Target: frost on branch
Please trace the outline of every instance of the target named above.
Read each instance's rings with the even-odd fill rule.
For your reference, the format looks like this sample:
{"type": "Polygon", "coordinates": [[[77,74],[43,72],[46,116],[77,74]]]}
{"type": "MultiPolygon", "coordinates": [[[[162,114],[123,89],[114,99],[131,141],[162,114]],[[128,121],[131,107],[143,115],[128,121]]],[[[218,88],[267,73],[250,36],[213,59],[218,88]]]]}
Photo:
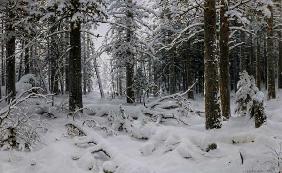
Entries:
{"type": "Polygon", "coordinates": [[[37,98],[45,98],[44,95],[40,94],[41,88],[31,88],[18,96],[13,100],[5,107],[0,111],[0,148],[5,149],[31,150],[32,145],[39,141],[39,137],[38,133],[42,126],[40,121],[36,115],[32,112],[32,108],[29,105],[29,100],[37,98]]]}
{"type": "Polygon", "coordinates": [[[256,86],[254,77],[249,75],[246,71],[243,71],[240,75],[240,79],[238,82],[237,86],[238,90],[236,93],[236,106],[235,111],[238,115],[243,116],[250,116],[251,118],[255,117],[255,124],[256,128],[260,127],[266,120],[266,117],[264,109],[264,104],[263,99],[264,101],[264,95],[256,86]]]}

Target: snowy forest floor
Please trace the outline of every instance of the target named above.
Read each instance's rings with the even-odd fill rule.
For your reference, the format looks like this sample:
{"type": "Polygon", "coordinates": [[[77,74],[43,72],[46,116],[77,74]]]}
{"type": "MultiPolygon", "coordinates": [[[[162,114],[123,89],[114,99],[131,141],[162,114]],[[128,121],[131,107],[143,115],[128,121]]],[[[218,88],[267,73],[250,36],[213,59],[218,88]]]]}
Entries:
{"type": "MultiPolygon", "coordinates": [[[[279,98],[277,99],[265,102],[268,119],[266,124],[258,129],[254,128],[254,121],[248,117],[233,117],[228,121],[224,121],[222,129],[205,131],[205,120],[202,114],[192,114],[187,117],[187,125],[176,123],[165,123],[147,122],[146,126],[133,123],[131,131],[121,132],[103,128],[93,128],[89,125],[82,125],[85,120],[89,121],[93,120],[97,121],[107,114],[117,114],[122,104],[126,115],[129,114],[133,117],[143,116],[144,112],[144,105],[131,106],[124,104],[122,100],[99,100],[95,94],[91,94],[84,97],[84,106],[91,108],[91,111],[85,110],[83,115],[77,116],[74,121],[63,112],[53,112],[57,118],[53,119],[42,119],[48,132],[40,133],[40,142],[35,146],[31,152],[7,151],[0,151],[0,173],[88,173],[92,172],[97,173],[101,173],[105,170],[117,173],[225,173],[234,173],[275,172],[279,172],[280,158],[282,155],[282,150],[281,146],[282,140],[282,92],[279,92],[279,98]],[[86,136],[78,136],[72,137],[67,134],[67,129],[65,125],[69,123],[76,125],[84,132],[86,136]],[[217,145],[216,149],[208,149],[214,147],[213,143],[217,145]],[[136,137],[147,137],[138,139],[136,137]]],[[[190,100],[192,108],[200,112],[204,111],[203,98],[199,98],[194,101],[190,100]]],[[[56,104],[60,104],[65,98],[62,97],[54,99],[56,104]]]]}

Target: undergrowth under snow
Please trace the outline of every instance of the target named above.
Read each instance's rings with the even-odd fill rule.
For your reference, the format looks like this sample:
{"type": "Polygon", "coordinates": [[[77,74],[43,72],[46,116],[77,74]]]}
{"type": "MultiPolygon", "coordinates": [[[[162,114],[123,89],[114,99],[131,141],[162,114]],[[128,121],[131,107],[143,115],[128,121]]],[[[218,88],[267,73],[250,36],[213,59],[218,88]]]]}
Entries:
{"type": "Polygon", "coordinates": [[[280,98],[266,102],[267,123],[260,128],[255,129],[253,120],[248,117],[233,117],[228,121],[223,122],[223,128],[216,130],[205,130],[202,99],[190,100],[189,109],[177,109],[178,104],[171,101],[165,101],[161,104],[156,104],[155,100],[145,106],[141,105],[131,106],[125,104],[120,100],[98,100],[96,95],[89,95],[84,98],[85,109],[83,114],[77,114],[75,118],[67,117],[66,112],[62,109],[65,101],[63,97],[55,98],[55,106],[51,107],[41,101],[31,108],[39,117],[47,131],[40,132],[40,142],[33,146],[32,151],[0,151],[0,173],[103,173],[209,173],[268,172],[279,173],[280,157],[282,157],[281,149],[282,137],[281,92],[280,98]],[[72,124],[74,128],[65,125],[72,124]],[[81,129],[82,133],[78,134],[81,129]]]}

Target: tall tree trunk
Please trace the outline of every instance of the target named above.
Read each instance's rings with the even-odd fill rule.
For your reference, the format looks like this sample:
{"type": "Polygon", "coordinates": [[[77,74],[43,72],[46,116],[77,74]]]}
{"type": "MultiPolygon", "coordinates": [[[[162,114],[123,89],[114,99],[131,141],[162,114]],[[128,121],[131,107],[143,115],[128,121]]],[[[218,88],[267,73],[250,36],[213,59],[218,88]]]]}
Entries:
{"type": "MultiPolygon", "coordinates": [[[[69,110],[72,112],[83,107],[82,101],[81,74],[81,43],[80,22],[76,21],[78,22],[71,22],[70,31],[70,45],[71,47],[69,61],[69,110]]],[[[79,6],[79,1],[75,0],[76,5],[74,6],[79,6]]]]}
{"type": "MultiPolygon", "coordinates": [[[[134,55],[131,49],[129,47],[127,51],[126,70],[126,91],[127,103],[133,103],[135,102],[134,89],[133,91],[134,77],[134,55]]],[[[127,27],[126,31],[127,33],[126,37],[127,41],[129,44],[130,46],[132,39],[132,22],[133,18],[132,9],[132,0],[128,0],[128,8],[126,16],[127,18],[127,27]]]]}
{"type": "Polygon", "coordinates": [[[22,41],[22,51],[21,49],[22,52],[21,53],[19,67],[18,73],[18,77],[17,81],[19,81],[21,79],[22,75],[22,69],[23,63],[24,53],[23,48],[24,50],[24,41],[22,41]]]}
{"type": "MultiPolygon", "coordinates": [[[[24,74],[29,74],[30,72],[30,63],[29,60],[30,62],[29,53],[29,48],[27,47],[25,48],[24,61],[24,74]]],[[[28,44],[26,40],[25,42],[25,46],[28,44]]]]}
{"type": "Polygon", "coordinates": [[[260,91],[261,89],[261,49],[260,47],[259,36],[256,41],[257,41],[256,46],[256,85],[259,89],[260,91]]]}
{"type": "Polygon", "coordinates": [[[97,60],[95,57],[93,64],[94,62],[94,67],[96,75],[98,82],[98,84],[100,92],[101,98],[104,98],[105,96],[104,92],[101,78],[97,62],[97,60]]]}
{"type": "MultiPolygon", "coordinates": [[[[59,76],[58,59],[59,59],[58,52],[59,51],[58,48],[57,41],[56,39],[58,38],[56,34],[55,34],[50,37],[50,44],[49,49],[50,49],[49,53],[50,75],[50,89],[51,93],[58,94],[59,90],[59,86],[58,85],[59,81],[58,76],[59,76]]],[[[50,20],[50,25],[52,26],[50,30],[50,32],[51,34],[57,31],[57,26],[54,26],[55,22],[56,22],[56,18],[55,17],[51,17],[50,20]]]]}
{"type": "MultiPolygon", "coordinates": [[[[15,34],[15,29],[13,25],[13,21],[15,16],[12,9],[8,9],[7,15],[8,19],[6,25],[6,32],[8,36],[6,44],[6,94],[9,95],[8,100],[9,101],[15,98],[16,94],[15,79],[15,41],[16,41],[15,34]]],[[[9,3],[9,7],[11,5],[13,4],[9,3]]]]}
{"type": "MultiPolygon", "coordinates": [[[[69,59],[70,53],[68,53],[70,52],[66,53],[65,60],[65,92],[68,93],[69,91],[69,59]]],[[[69,32],[65,32],[65,37],[64,37],[66,44],[67,42],[66,47],[66,51],[70,51],[68,50],[69,48],[69,41],[70,43],[69,36],[69,32]]],[[[70,29],[68,28],[70,27],[66,27],[66,30],[70,29]]]]}
{"type": "Polygon", "coordinates": [[[249,74],[249,69],[247,69],[248,63],[246,54],[246,50],[245,49],[247,45],[246,38],[246,33],[243,31],[241,31],[240,36],[241,42],[243,42],[242,46],[241,44],[240,57],[240,72],[247,71],[249,74]]]}
{"type": "Polygon", "coordinates": [[[206,130],[207,129],[221,128],[221,122],[220,107],[218,101],[218,62],[216,56],[216,6],[216,2],[213,0],[205,0],[204,7],[204,31],[205,35],[204,39],[205,49],[205,57],[204,55],[205,61],[205,69],[204,74],[205,80],[204,84],[205,102],[206,126],[206,130]]]}
{"type": "MultiPolygon", "coordinates": [[[[1,84],[0,84],[1,86],[5,86],[5,54],[4,47],[5,45],[3,40],[3,43],[1,45],[1,84]]],[[[1,26],[2,31],[1,32],[3,36],[4,33],[4,21],[2,18],[2,28],[1,26]]]]}
{"type": "Polygon", "coordinates": [[[229,27],[228,18],[226,15],[226,13],[228,9],[228,1],[226,0],[221,0],[220,17],[220,39],[219,43],[220,51],[220,58],[219,62],[220,72],[220,82],[219,80],[220,86],[220,90],[221,108],[222,116],[226,118],[227,119],[229,119],[230,115],[230,83],[229,62],[229,48],[228,44],[229,40],[229,27]]]}
{"type": "MultiPolygon", "coordinates": [[[[278,74],[278,88],[282,89],[282,26],[279,32],[278,30],[279,46],[278,44],[279,50],[279,59],[278,74]]],[[[280,10],[279,8],[280,16],[280,20],[281,22],[279,23],[282,23],[282,1],[280,0],[280,10]]]]}
{"type": "Polygon", "coordinates": [[[268,70],[267,78],[268,88],[267,86],[268,94],[268,99],[274,99],[276,98],[275,83],[275,60],[274,53],[273,34],[273,7],[269,5],[268,8],[271,13],[271,15],[267,20],[268,27],[267,34],[267,72],[268,70]]]}
{"type": "Polygon", "coordinates": [[[172,57],[172,64],[170,65],[169,72],[169,93],[172,94],[176,93],[176,75],[175,64],[175,60],[173,54],[172,57]]]}

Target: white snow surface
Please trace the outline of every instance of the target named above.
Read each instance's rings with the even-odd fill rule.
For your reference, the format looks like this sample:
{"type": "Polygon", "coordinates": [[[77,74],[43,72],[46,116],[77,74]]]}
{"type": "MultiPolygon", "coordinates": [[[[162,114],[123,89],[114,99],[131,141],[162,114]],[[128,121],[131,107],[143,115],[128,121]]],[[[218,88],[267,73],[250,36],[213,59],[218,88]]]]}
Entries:
{"type": "MultiPolygon", "coordinates": [[[[132,114],[132,117],[138,117],[142,116],[143,105],[130,106],[126,104],[121,100],[99,100],[97,95],[91,94],[84,97],[84,105],[90,109],[84,111],[84,114],[77,117],[75,121],[61,112],[56,114],[56,119],[44,120],[49,131],[41,134],[41,142],[33,147],[32,152],[6,151],[0,151],[0,173],[96,173],[102,173],[106,170],[115,173],[229,173],[266,172],[278,172],[277,158],[281,157],[282,127],[281,101],[282,92],[279,92],[279,98],[271,101],[266,101],[267,123],[260,128],[255,129],[253,120],[248,117],[233,117],[228,121],[224,121],[222,129],[212,130],[205,130],[204,117],[197,115],[192,115],[188,116],[188,125],[180,124],[165,124],[155,122],[147,123],[134,121],[134,126],[128,133],[122,132],[118,132],[114,135],[110,135],[101,130],[81,125],[86,120],[97,119],[102,118],[104,114],[112,114],[117,113],[122,105],[126,115],[132,114]],[[70,122],[80,127],[86,134],[86,136],[74,137],[68,136],[65,125],[70,122]],[[208,146],[213,143],[217,144],[217,148],[208,152],[207,151],[208,146]],[[137,139],[139,135],[142,137],[144,132],[149,139],[137,139]],[[138,131],[139,129],[143,132],[135,137],[133,131],[138,131]],[[102,152],[92,153],[102,148],[107,154],[102,152]]],[[[195,100],[189,100],[191,103],[191,107],[200,111],[204,111],[202,97],[195,100]]],[[[62,97],[54,99],[59,105],[65,98],[62,97]]]]}

